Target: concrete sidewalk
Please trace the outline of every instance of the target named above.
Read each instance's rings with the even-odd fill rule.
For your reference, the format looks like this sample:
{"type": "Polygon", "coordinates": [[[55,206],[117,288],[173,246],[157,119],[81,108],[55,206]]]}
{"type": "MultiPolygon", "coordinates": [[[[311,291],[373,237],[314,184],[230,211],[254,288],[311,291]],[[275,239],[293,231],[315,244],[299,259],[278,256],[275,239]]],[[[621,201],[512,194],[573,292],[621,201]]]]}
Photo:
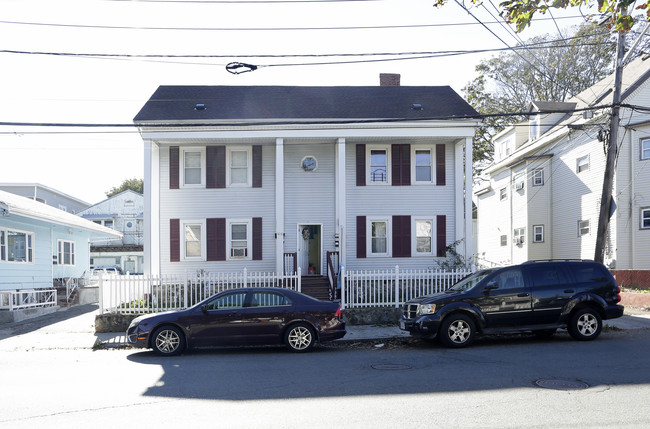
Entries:
{"type": "MultiPolygon", "coordinates": [[[[94,328],[95,317],[98,313],[98,307],[94,305],[83,305],[61,310],[55,313],[37,318],[4,325],[0,325],[0,350],[7,351],[13,350],[68,349],[117,348],[128,346],[124,332],[100,333],[95,333],[94,328]],[[40,334],[36,343],[33,336],[26,335],[35,331],[40,334]]],[[[347,324],[348,334],[342,339],[336,341],[359,341],[385,339],[410,336],[407,332],[401,330],[395,326],[352,325],[347,324]]],[[[650,329],[650,312],[630,308],[626,308],[624,317],[604,321],[605,327],[621,330],[631,330],[650,329]]]]}

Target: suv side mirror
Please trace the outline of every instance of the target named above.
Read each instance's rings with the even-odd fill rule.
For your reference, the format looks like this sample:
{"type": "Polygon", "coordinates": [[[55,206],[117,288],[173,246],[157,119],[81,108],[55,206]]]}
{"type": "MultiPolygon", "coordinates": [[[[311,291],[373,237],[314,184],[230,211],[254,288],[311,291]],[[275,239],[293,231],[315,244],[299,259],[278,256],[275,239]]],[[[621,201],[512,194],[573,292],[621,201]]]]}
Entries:
{"type": "Polygon", "coordinates": [[[490,281],[486,286],[484,290],[487,291],[488,291],[500,288],[499,287],[498,283],[495,281],[490,281]]]}

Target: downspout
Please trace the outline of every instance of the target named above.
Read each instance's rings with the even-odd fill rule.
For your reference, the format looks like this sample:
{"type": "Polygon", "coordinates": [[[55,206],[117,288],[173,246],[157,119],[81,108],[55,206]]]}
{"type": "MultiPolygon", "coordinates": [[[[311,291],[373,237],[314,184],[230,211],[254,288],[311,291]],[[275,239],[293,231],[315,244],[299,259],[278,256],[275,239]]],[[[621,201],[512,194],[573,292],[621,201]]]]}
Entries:
{"type": "MultiPolygon", "coordinates": [[[[636,136],[636,132],[633,131],[631,136],[630,153],[630,169],[629,167],[630,175],[630,222],[631,248],[630,269],[634,270],[636,266],[635,262],[636,258],[636,242],[637,234],[635,233],[636,225],[635,216],[640,223],[640,219],[635,214],[636,211],[634,202],[635,200],[635,175],[633,170],[636,164],[634,161],[634,143],[637,139],[636,136]]],[[[618,253],[616,256],[616,264],[613,268],[617,268],[618,262],[618,253]]],[[[618,227],[617,229],[617,236],[618,234],[618,227]]]]}

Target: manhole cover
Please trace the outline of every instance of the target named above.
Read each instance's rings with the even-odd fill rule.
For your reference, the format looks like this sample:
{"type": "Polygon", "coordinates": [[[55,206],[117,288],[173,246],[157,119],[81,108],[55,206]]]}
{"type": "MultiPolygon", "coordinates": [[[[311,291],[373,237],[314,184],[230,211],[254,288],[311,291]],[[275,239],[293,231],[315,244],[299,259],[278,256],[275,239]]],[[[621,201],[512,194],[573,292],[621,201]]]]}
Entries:
{"type": "Polygon", "coordinates": [[[378,370],[406,370],[411,369],[411,366],[404,364],[375,364],[370,366],[373,367],[371,368],[378,370]]]}
{"type": "Polygon", "coordinates": [[[554,379],[540,379],[534,382],[539,387],[557,390],[581,390],[586,389],[590,386],[586,383],[578,380],[554,379]]]}

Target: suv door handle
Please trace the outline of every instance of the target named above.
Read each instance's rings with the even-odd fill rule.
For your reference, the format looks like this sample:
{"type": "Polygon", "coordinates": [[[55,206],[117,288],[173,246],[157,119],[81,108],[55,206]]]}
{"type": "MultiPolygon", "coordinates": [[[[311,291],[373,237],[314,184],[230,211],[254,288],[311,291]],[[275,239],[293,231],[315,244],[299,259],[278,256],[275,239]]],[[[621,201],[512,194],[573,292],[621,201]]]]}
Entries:
{"type": "Polygon", "coordinates": [[[521,297],[527,297],[531,295],[528,293],[521,293],[516,296],[521,297]]]}
{"type": "Polygon", "coordinates": [[[564,290],[564,293],[571,294],[573,294],[575,291],[571,289],[566,289],[568,290],[564,290]]]}

